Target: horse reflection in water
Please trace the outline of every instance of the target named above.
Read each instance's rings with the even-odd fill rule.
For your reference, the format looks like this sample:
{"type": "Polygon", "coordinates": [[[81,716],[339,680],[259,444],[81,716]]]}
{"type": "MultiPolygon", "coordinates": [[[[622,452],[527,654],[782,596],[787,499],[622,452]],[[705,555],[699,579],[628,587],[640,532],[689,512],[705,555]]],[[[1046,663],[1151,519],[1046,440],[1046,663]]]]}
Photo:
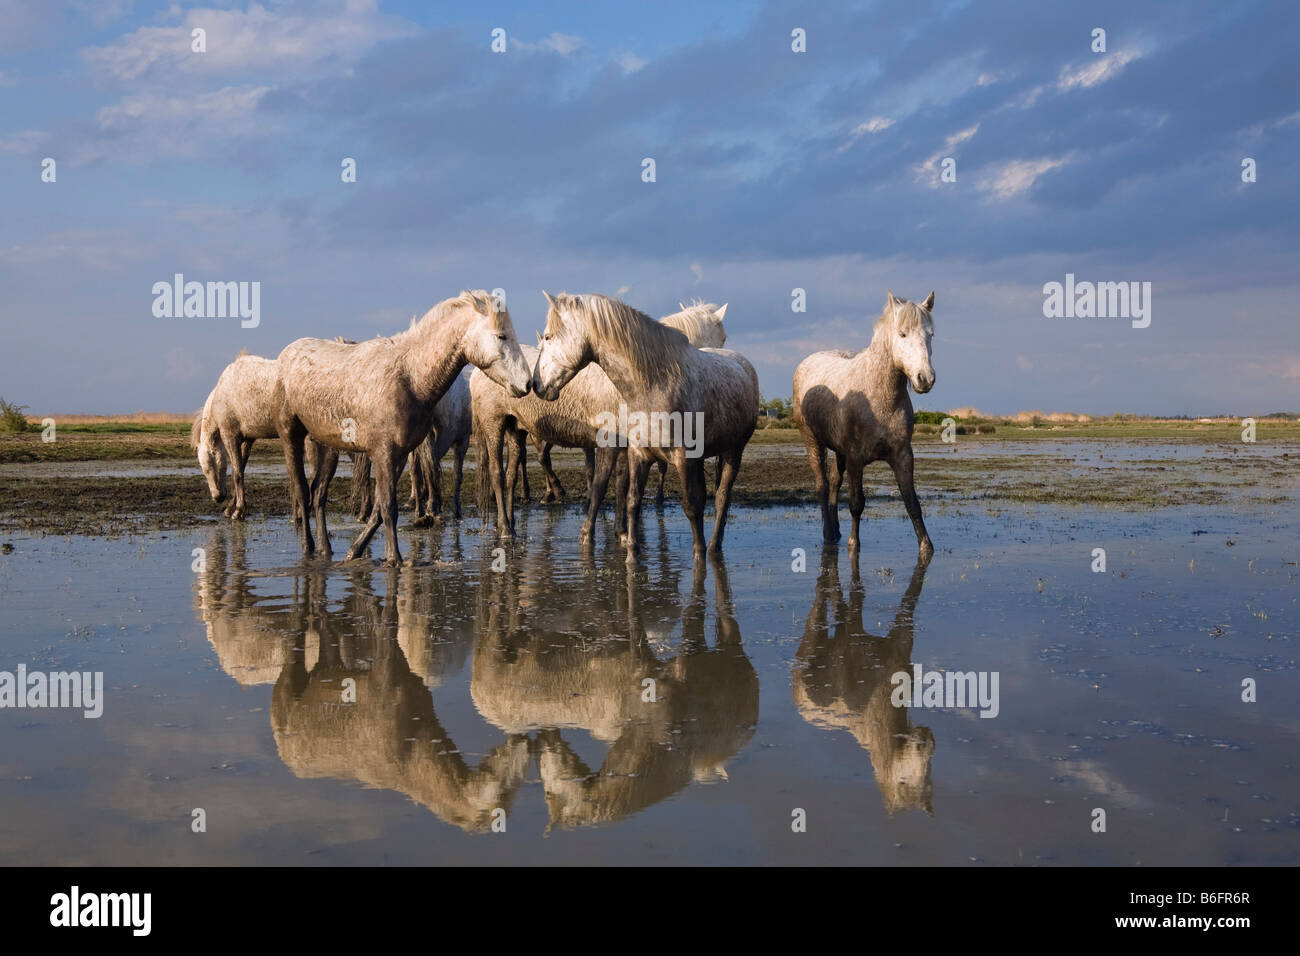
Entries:
{"type": "Polygon", "coordinates": [[[211,530],[204,549],[204,568],[196,578],[195,605],[222,669],[242,686],[274,684],[287,659],[284,635],[291,622],[292,603],[281,597],[256,593],[253,585],[257,577],[248,571],[245,554],[245,527],[241,522],[227,526],[221,523],[211,530]]]}
{"type": "Polygon", "coordinates": [[[601,573],[590,564],[576,593],[566,593],[565,583],[551,580],[547,569],[556,566],[543,549],[530,551],[515,574],[485,575],[480,591],[480,615],[475,637],[471,694],[483,718],[509,735],[532,733],[551,826],[572,827],[617,821],[665,799],[694,782],[726,779],[725,763],[749,743],[758,719],[758,677],[743,648],[722,561],[715,557],[716,637],[711,648],[706,637],[706,567],[696,563],[689,598],[681,604],[665,543],[654,585],[642,583],[643,572],[629,565],[624,573],[601,573]],[[608,745],[602,764],[594,769],[584,763],[564,736],[577,729],[608,745]],[[654,635],[669,633],[677,617],[681,620],[680,650],[656,653],[654,635]]]}
{"type": "Polygon", "coordinates": [[[906,708],[892,706],[892,676],[900,670],[911,674],[915,608],[919,598],[928,561],[917,563],[886,638],[867,634],[862,618],[865,593],[856,556],[852,556],[849,601],[844,601],[840,584],[837,549],[826,548],[823,553],[816,594],[797,653],[798,666],[793,682],[794,702],[802,717],[814,726],[848,731],[869,755],[879,789],[889,812],[920,808],[932,814],[931,761],[936,743],[929,728],[911,726],[906,708]],[[828,606],[834,605],[834,625],[828,619],[828,606]]]}
{"type": "MultiPolygon", "coordinates": [[[[643,583],[646,571],[628,566],[612,541],[600,561],[590,552],[575,563],[555,558],[548,543],[509,559],[506,572],[493,572],[491,552],[485,554],[477,579],[452,566],[295,572],[292,597],[257,594],[244,563],[242,530],[221,527],[209,543],[206,569],[196,582],[196,604],[223,668],[243,684],[274,682],[270,720],[280,758],[299,778],[336,778],[403,793],[445,821],[470,832],[488,831],[498,809],[508,812],[531,767],[539,769],[551,826],[570,827],[618,820],[675,794],[695,781],[725,778],[725,763],[749,742],[758,718],[758,678],[743,651],[723,564],[714,561],[717,619],[713,647],[706,638],[706,578],[703,566],[695,568],[688,600],[678,597],[680,572],[662,538],[653,586],[643,583]],[[471,767],[435,712],[433,690],[462,671],[472,644],[471,696],[482,717],[501,732],[502,742],[471,767]],[[609,747],[597,770],[586,767],[564,736],[580,728],[609,747]],[[682,636],[676,653],[663,647],[680,619],[682,636]],[[343,589],[341,601],[327,602],[326,584],[343,589]],[[346,679],[355,681],[355,701],[343,701],[346,679]],[[473,618],[454,619],[461,608],[473,618]]],[[[459,539],[441,560],[460,561],[459,539]]]]}
{"type": "Polygon", "coordinates": [[[414,572],[394,569],[383,572],[387,594],[382,600],[371,590],[371,571],[353,571],[342,609],[327,611],[324,573],[307,576],[302,636],[293,643],[291,656],[276,683],[271,706],[272,725],[280,758],[299,777],[353,778],[369,786],[402,792],[443,820],[468,831],[489,831],[497,808],[508,812],[530,762],[529,741],[523,735],[512,735],[494,748],[475,766],[469,765],[438,718],[426,679],[412,670],[399,643],[399,596],[404,588],[416,586],[414,572]],[[355,702],[343,703],[344,680],[355,681],[355,702]],[[307,645],[318,647],[318,661],[310,671],[306,665],[307,645]]]}

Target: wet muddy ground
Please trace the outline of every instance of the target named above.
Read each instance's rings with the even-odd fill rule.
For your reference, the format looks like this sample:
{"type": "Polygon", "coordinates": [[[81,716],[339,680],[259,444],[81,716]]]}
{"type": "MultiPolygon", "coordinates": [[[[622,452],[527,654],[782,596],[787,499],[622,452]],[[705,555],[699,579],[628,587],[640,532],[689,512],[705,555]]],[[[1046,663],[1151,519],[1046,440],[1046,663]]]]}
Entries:
{"type": "MultiPolygon", "coordinates": [[[[92,720],[73,710],[0,709],[0,863],[367,863],[1252,864],[1300,862],[1300,667],[1300,563],[1296,447],[1074,443],[1025,449],[973,442],[923,448],[917,478],[937,556],[917,569],[915,538],[883,468],[873,474],[861,557],[823,547],[798,450],[754,448],[721,560],[696,569],[679,507],[645,510],[646,559],[630,571],[606,520],[589,550],[579,546],[577,507],[520,509],[520,540],[499,554],[475,517],[400,531],[407,567],[300,561],[273,461],[251,484],[253,518],[238,527],[218,518],[194,474],[150,474],[148,463],[127,463],[128,476],[1,474],[0,670],[103,671],[104,715],[92,720]],[[985,706],[894,705],[894,674],[996,674],[997,696],[985,706]],[[107,537],[59,525],[59,508],[77,503],[107,537]],[[205,811],[206,833],[191,831],[194,809],[205,811]]],[[[356,526],[339,517],[336,552],[356,526]]],[[[575,458],[560,471],[582,487],[575,458]]]]}

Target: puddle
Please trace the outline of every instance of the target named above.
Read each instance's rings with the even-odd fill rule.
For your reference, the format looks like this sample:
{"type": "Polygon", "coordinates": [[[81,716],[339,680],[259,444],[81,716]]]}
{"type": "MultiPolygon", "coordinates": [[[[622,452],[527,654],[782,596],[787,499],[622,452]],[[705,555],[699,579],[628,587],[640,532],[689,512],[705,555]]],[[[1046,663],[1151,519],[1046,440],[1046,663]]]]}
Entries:
{"type": "Polygon", "coordinates": [[[303,565],[285,520],[115,538],[6,536],[14,551],[0,556],[0,669],[103,671],[104,716],[86,720],[78,710],[0,709],[0,863],[62,864],[788,863],[793,864],[1294,864],[1300,861],[1300,673],[1296,661],[1300,587],[1295,507],[1183,508],[1124,513],[1037,506],[938,508],[926,516],[938,552],[928,569],[914,569],[915,539],[896,502],[872,502],[857,565],[843,548],[824,554],[813,508],[739,508],[728,527],[725,559],[696,572],[681,511],[647,509],[645,562],[630,572],[605,521],[590,552],[579,547],[577,510],[523,509],[520,542],[499,555],[475,522],[401,533],[410,567],[303,565]],[[997,716],[982,718],[978,707],[893,706],[895,673],[997,674],[997,716]],[[1106,549],[1106,572],[1093,573],[1093,548],[1106,549]],[[1245,678],[1256,681],[1258,703],[1242,702],[1245,678]],[[194,809],[204,810],[206,833],[191,832],[194,809]],[[1106,811],[1106,833],[1092,832],[1096,808],[1106,811]]]}

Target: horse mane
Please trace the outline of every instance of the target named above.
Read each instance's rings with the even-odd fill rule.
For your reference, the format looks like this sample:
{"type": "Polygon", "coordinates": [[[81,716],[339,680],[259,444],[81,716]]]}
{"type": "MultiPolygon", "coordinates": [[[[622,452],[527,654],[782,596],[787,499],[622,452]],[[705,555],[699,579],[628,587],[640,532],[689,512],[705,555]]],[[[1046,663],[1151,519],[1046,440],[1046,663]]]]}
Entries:
{"type": "Polygon", "coordinates": [[[436,325],[443,321],[454,309],[464,306],[468,306],[478,311],[483,311],[485,307],[489,316],[505,310],[497,310],[495,296],[484,290],[463,290],[459,295],[439,302],[429,309],[418,319],[413,316],[408,329],[388,337],[395,341],[401,342],[414,335],[419,335],[427,323],[431,325],[436,325]]]}
{"type": "MultiPolygon", "coordinates": [[[[917,304],[895,295],[894,300],[894,309],[897,314],[897,329],[904,331],[911,331],[915,329],[933,330],[933,324],[931,316],[917,304]]],[[[873,333],[880,332],[887,323],[891,315],[891,308],[887,303],[875,323],[873,333]]]]}
{"type": "Polygon", "coordinates": [[[206,406],[194,414],[190,435],[190,447],[197,450],[202,429],[202,423],[206,406]]]}
{"type": "Polygon", "coordinates": [[[716,316],[717,306],[713,303],[706,303],[697,299],[678,313],[667,316],[660,320],[661,324],[682,332],[692,342],[699,340],[708,330],[716,328],[725,344],[726,333],[722,321],[716,316]]]}
{"type": "Polygon", "coordinates": [[[679,368],[686,349],[690,347],[689,339],[682,331],[660,322],[619,300],[599,294],[570,296],[575,307],[586,318],[589,332],[597,348],[606,343],[627,354],[638,368],[645,370],[666,367],[679,368]]]}

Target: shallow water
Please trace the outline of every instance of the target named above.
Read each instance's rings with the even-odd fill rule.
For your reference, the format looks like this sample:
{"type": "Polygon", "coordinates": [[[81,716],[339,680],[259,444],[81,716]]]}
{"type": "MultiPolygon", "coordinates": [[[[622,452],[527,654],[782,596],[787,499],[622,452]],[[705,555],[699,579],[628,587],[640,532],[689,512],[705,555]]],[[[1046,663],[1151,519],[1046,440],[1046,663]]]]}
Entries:
{"type": "Polygon", "coordinates": [[[1295,505],[1123,513],[1079,508],[943,506],[926,515],[939,551],[927,569],[914,569],[915,540],[897,502],[872,502],[858,563],[842,548],[823,553],[812,508],[737,509],[729,526],[725,559],[696,572],[681,511],[646,509],[646,560],[630,573],[605,521],[589,554],[577,544],[578,512],[524,508],[520,542],[500,558],[476,523],[400,532],[409,567],[302,565],[285,520],[116,539],[8,536],[15,550],[0,557],[0,669],[104,671],[106,702],[99,720],[72,710],[0,710],[0,863],[537,863],[1196,864],[1300,862],[1300,674],[1296,661],[1300,587],[1295,505]],[[997,716],[985,719],[973,708],[892,707],[891,674],[941,670],[998,674],[997,716]],[[1242,679],[1257,681],[1258,703],[1242,702],[1242,679]],[[1095,547],[1107,549],[1107,571],[1091,571],[1095,547]],[[191,832],[193,809],[206,811],[206,833],[191,832]],[[806,571],[792,570],[794,548],[806,551],[806,571]],[[1093,832],[1096,808],[1106,811],[1106,832],[1093,832]],[[807,831],[791,832],[800,809],[807,831]]]}

